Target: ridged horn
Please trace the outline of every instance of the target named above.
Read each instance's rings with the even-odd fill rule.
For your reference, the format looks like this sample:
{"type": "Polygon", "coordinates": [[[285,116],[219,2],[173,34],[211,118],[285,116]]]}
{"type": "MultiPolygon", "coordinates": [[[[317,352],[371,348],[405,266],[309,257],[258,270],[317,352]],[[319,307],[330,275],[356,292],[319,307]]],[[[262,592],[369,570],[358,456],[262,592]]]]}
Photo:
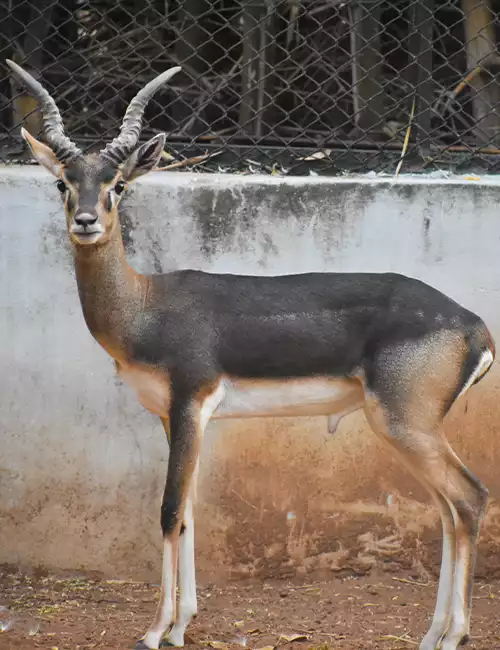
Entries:
{"type": "Polygon", "coordinates": [[[62,119],[58,108],[54,100],[43,86],[29,73],[22,69],[19,65],[6,58],[6,63],[15,74],[24,84],[30,93],[38,101],[43,120],[44,136],[47,143],[54,152],[61,163],[65,163],[70,159],[81,155],[81,151],[64,133],[64,128],[62,119]]]}
{"type": "Polygon", "coordinates": [[[175,66],[163,72],[141,89],[130,103],[127,109],[121,126],[119,135],[101,151],[101,155],[118,165],[126,160],[134,150],[139,140],[142,124],[142,118],[146,107],[149,101],[159,88],[168,81],[178,72],[181,70],[181,66],[175,66]]]}

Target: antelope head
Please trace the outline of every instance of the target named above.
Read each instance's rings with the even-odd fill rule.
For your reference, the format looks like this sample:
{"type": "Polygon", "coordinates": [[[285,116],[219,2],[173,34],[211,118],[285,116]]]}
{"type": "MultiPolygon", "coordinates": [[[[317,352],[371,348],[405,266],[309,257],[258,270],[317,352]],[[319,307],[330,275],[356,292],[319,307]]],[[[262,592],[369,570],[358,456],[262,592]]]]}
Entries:
{"type": "Polygon", "coordinates": [[[43,119],[45,143],[40,142],[22,127],[22,135],[29,146],[35,159],[56,178],[56,186],[63,200],[69,236],[74,247],[100,245],[108,241],[119,227],[118,206],[122,194],[130,181],[152,170],[158,163],[165,144],[166,134],[159,134],[137,148],[141,130],[143,115],[148,102],[157,90],[182,68],[178,67],[170,68],[148,83],[129,104],[118,136],[97,154],[84,155],[78,147],[65,135],[61,115],[54,100],[42,85],[31,75],[14,62],[7,60],[9,66],[39,103],[43,119]]]}

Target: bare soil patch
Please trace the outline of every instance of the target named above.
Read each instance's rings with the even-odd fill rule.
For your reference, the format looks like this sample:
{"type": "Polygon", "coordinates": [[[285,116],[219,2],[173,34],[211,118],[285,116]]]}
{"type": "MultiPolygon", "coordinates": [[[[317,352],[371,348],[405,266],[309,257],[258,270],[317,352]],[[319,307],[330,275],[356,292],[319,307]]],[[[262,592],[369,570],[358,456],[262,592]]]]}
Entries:
{"type": "MultiPolygon", "coordinates": [[[[332,575],[331,579],[310,581],[296,579],[256,582],[238,581],[222,586],[207,584],[199,585],[199,614],[189,629],[189,646],[194,649],[212,647],[220,649],[282,647],[287,649],[314,648],[318,650],[407,649],[415,648],[428,626],[433,609],[436,590],[436,582],[423,583],[405,576],[387,573],[358,577],[332,575]]],[[[53,576],[31,576],[5,572],[0,574],[0,622],[4,631],[0,633],[0,650],[36,648],[47,650],[111,650],[133,648],[135,640],[144,633],[153,616],[158,597],[158,585],[131,582],[98,580],[85,577],[58,578],[53,576]]],[[[498,613],[500,582],[477,580],[474,594],[472,638],[469,647],[475,650],[489,650],[500,645],[500,620],[498,613]]]]}

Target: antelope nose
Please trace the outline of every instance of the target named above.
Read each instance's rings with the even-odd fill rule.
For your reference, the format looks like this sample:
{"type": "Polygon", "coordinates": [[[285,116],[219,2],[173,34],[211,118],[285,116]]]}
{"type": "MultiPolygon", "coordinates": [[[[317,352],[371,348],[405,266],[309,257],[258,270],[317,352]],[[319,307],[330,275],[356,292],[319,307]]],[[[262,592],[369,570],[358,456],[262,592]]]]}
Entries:
{"type": "Polygon", "coordinates": [[[74,220],[76,224],[85,227],[92,225],[96,222],[98,217],[95,215],[87,212],[83,212],[75,215],[74,220]]]}

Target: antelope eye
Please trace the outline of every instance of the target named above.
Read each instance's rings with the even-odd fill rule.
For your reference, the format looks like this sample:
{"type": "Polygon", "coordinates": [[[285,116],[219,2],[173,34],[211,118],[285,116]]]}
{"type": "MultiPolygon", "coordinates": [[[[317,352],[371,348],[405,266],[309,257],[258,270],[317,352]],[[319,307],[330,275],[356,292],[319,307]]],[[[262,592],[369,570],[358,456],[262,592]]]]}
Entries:
{"type": "Polygon", "coordinates": [[[65,192],[67,188],[66,185],[62,180],[58,180],[56,184],[57,189],[58,189],[61,194],[65,192]]]}
{"type": "Polygon", "coordinates": [[[115,193],[119,195],[120,194],[124,191],[125,187],[125,183],[122,181],[118,181],[114,187],[115,193]]]}

